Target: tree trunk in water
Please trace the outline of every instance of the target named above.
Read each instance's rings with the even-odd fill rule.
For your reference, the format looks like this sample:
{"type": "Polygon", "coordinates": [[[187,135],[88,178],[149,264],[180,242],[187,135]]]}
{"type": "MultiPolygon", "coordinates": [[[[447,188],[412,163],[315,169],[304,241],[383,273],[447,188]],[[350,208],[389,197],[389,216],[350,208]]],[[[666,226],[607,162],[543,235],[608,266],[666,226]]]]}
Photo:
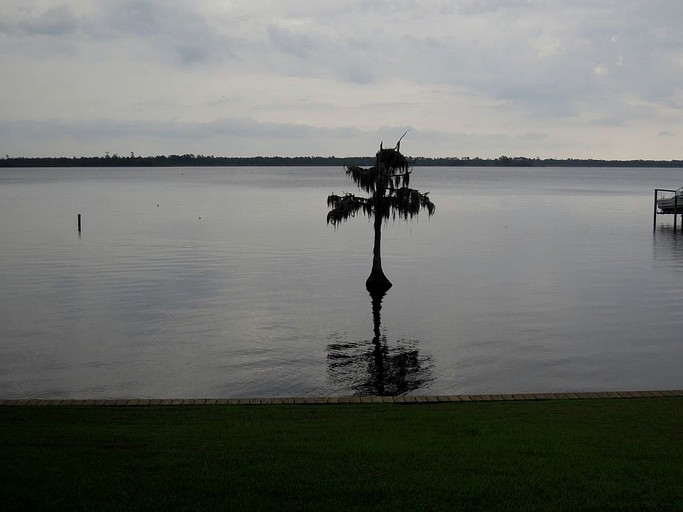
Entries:
{"type": "Polygon", "coordinates": [[[381,209],[381,204],[382,198],[376,193],[375,201],[374,222],[374,234],[373,263],[371,273],[366,282],[366,289],[370,292],[385,292],[392,287],[392,284],[384,274],[381,265],[381,230],[383,217],[381,209]]]}

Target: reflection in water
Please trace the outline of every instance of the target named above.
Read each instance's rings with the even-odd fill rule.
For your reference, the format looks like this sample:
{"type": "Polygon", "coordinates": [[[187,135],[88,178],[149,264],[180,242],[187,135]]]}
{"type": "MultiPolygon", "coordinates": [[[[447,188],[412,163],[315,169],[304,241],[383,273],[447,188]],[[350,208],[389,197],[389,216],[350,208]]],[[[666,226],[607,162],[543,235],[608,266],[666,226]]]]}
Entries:
{"type": "Polygon", "coordinates": [[[668,227],[661,227],[653,233],[653,254],[655,267],[667,268],[673,271],[679,271],[683,270],[683,233],[680,231],[675,231],[668,227]]]}
{"type": "Polygon", "coordinates": [[[339,342],[328,345],[328,375],[332,381],[352,390],[356,396],[391,396],[402,395],[421,388],[433,381],[431,374],[432,366],[431,357],[421,356],[417,347],[419,340],[397,340],[395,347],[388,347],[387,336],[381,334],[381,305],[386,292],[371,293],[374,334],[374,339],[356,342],[339,342]]]}

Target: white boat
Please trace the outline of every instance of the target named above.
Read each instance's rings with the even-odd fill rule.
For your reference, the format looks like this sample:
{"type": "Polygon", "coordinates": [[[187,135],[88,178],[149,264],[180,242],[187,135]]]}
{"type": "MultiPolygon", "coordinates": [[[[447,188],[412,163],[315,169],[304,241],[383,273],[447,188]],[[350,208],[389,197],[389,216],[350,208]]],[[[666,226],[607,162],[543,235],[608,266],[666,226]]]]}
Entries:
{"type": "Polygon", "coordinates": [[[656,203],[658,210],[662,213],[668,213],[670,214],[679,213],[683,214],[683,186],[675,191],[672,195],[665,197],[657,199],[656,203]]]}

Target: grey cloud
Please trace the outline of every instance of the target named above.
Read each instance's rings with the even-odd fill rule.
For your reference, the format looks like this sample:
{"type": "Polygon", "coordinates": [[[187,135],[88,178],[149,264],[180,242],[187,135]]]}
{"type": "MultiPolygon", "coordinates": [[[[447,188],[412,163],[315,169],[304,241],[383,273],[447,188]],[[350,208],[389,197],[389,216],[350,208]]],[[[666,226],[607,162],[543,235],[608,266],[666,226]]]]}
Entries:
{"type": "Polygon", "coordinates": [[[184,64],[203,63],[209,61],[210,55],[206,48],[199,45],[178,45],[175,49],[182,63],[184,64]]]}
{"type": "Polygon", "coordinates": [[[100,11],[99,15],[101,22],[115,32],[130,33],[140,35],[157,34],[166,30],[175,23],[169,11],[164,5],[157,2],[129,1],[110,2],[100,11]]]}
{"type": "Polygon", "coordinates": [[[597,105],[592,113],[592,120],[588,123],[595,126],[610,127],[622,127],[631,124],[649,120],[659,120],[662,114],[651,104],[630,105],[619,98],[614,98],[606,97],[600,105],[597,105]]]}
{"type": "Polygon", "coordinates": [[[249,119],[223,119],[205,123],[172,123],[160,126],[152,125],[145,127],[144,132],[156,134],[166,132],[172,134],[191,137],[222,136],[256,138],[273,138],[285,140],[305,140],[320,137],[328,137],[342,139],[361,135],[367,132],[351,127],[339,127],[331,128],[314,126],[305,124],[260,122],[249,119]]]}
{"type": "Polygon", "coordinates": [[[548,134],[544,132],[536,131],[526,131],[517,137],[523,140],[532,140],[536,141],[540,140],[544,140],[548,138],[548,134]]]}
{"type": "MultiPolygon", "coordinates": [[[[405,2],[386,12],[383,24],[372,23],[362,11],[360,17],[337,20],[338,25],[354,26],[352,31],[340,31],[323,19],[316,19],[296,32],[279,27],[270,27],[268,31],[273,49],[296,57],[296,61],[279,59],[279,69],[305,76],[318,76],[322,73],[339,79],[361,84],[396,79],[405,79],[447,84],[459,84],[500,99],[510,99],[523,102],[528,96],[533,104],[541,97],[549,97],[547,106],[556,112],[575,112],[575,106],[571,103],[564,105],[568,88],[572,99],[586,96],[592,90],[588,81],[592,68],[585,65],[576,53],[566,55],[560,58],[540,64],[529,48],[528,32],[509,26],[503,21],[491,27],[491,31],[501,30],[494,43],[479,44],[476,33],[469,37],[459,35],[463,20],[452,15],[453,33],[432,29],[431,22],[446,23],[432,10],[419,3],[405,2]],[[401,19],[400,7],[417,6],[412,19],[401,19]],[[388,26],[396,21],[396,30],[389,30],[388,26]]],[[[506,3],[492,2],[482,7],[485,11],[527,7],[529,2],[506,3]]]]}
{"type": "Polygon", "coordinates": [[[305,34],[298,34],[282,27],[272,25],[266,28],[271,44],[278,49],[295,56],[304,59],[311,54],[313,47],[313,43],[310,37],[305,34]]]}
{"type": "MultiPolygon", "coordinates": [[[[13,37],[58,36],[72,36],[84,46],[94,42],[105,44],[135,37],[139,45],[153,48],[162,56],[170,56],[169,61],[186,65],[220,60],[235,57],[232,48],[234,41],[227,35],[221,33],[191,4],[174,0],[118,0],[116,1],[95,3],[92,9],[78,16],[67,6],[63,5],[40,12],[29,10],[24,14],[0,21],[0,32],[13,37]]],[[[46,55],[63,52],[59,45],[41,47],[41,51],[46,55]]]]}
{"type": "Polygon", "coordinates": [[[131,35],[139,39],[141,43],[154,48],[162,54],[172,53],[180,64],[204,63],[234,56],[231,50],[232,42],[228,37],[221,36],[198,11],[189,4],[173,0],[157,1],[126,0],[106,3],[93,19],[92,30],[93,36],[117,39],[125,35],[131,35]]]}
{"type": "MultiPolygon", "coordinates": [[[[303,139],[322,135],[342,138],[359,135],[367,132],[351,127],[328,128],[302,124],[276,123],[263,123],[248,119],[224,119],[205,123],[172,121],[141,122],[113,121],[103,119],[78,122],[70,122],[62,120],[32,121],[0,121],[0,135],[8,138],[20,134],[35,137],[73,137],[104,138],[128,135],[141,136],[165,136],[191,138],[200,138],[215,135],[254,138],[263,137],[285,139],[303,139]]],[[[394,128],[396,132],[402,128],[394,128]]]]}
{"type": "MultiPolygon", "coordinates": [[[[338,120],[370,129],[335,134],[348,142],[371,135],[388,109],[393,117],[422,128],[429,122],[440,123],[438,101],[444,101],[444,115],[454,116],[453,133],[414,131],[415,141],[436,150],[452,141],[465,148],[508,143],[530,148],[547,133],[549,146],[554,133],[567,134],[578,126],[599,134],[609,134],[612,127],[635,132],[647,122],[676,131],[682,108],[683,56],[683,2],[676,0],[529,0],[463,0],[459,2],[404,0],[394,2],[294,0],[290,1],[190,2],[175,0],[124,0],[92,2],[65,0],[66,5],[45,11],[33,0],[5,0],[0,9],[1,63],[16,69],[12,79],[0,85],[6,105],[14,105],[10,115],[55,118],[66,115],[65,104],[74,105],[73,118],[88,119],[88,103],[74,97],[111,84],[121,84],[120,73],[130,61],[131,76],[144,76],[144,100],[165,100],[169,105],[135,105],[136,84],[130,80],[96,114],[146,119],[139,123],[94,121],[80,125],[47,121],[22,128],[28,136],[37,130],[54,140],[51,128],[84,139],[133,136],[202,144],[205,137],[221,148],[220,140],[251,137],[291,143],[318,147],[318,139],[332,141],[333,135],[315,126],[333,124],[338,120]],[[76,70],[93,68],[93,58],[112,59],[114,66],[98,66],[98,73],[83,73],[82,87],[58,109],[55,98],[31,99],[31,94],[45,94],[46,87],[21,87],[36,72],[77,76],[76,70]],[[163,123],[159,117],[190,114],[196,123],[163,123]],[[501,123],[519,128],[518,135],[497,136],[501,123]],[[209,98],[232,98],[208,109],[209,98]],[[473,119],[454,118],[462,112],[475,113],[473,119]],[[286,123],[289,114],[307,124],[286,123]],[[253,91],[248,87],[251,79],[260,81],[253,91]],[[219,115],[230,119],[211,122],[219,115]],[[62,61],[50,60],[57,53],[62,61]]],[[[577,134],[573,140],[591,140],[588,135],[577,134]]],[[[656,131],[649,128],[652,144],[656,131]]]]}
{"type": "MultiPolygon", "coordinates": [[[[150,141],[147,146],[159,148],[147,154],[202,153],[232,156],[266,154],[288,156],[317,154],[323,156],[343,153],[349,156],[363,155],[374,150],[375,144],[382,140],[395,140],[409,127],[401,126],[384,126],[378,129],[364,130],[349,126],[331,128],[291,123],[262,123],[247,119],[225,119],[209,122],[150,121],[142,123],[99,119],[80,122],[69,122],[62,120],[50,120],[41,122],[17,121],[0,121],[0,138],[9,146],[16,146],[15,141],[24,140],[42,140],[45,145],[62,147],[61,154],[49,156],[71,156],[72,150],[63,142],[85,141],[89,143],[77,154],[96,154],[105,150],[123,153],[134,149],[137,154],[145,154],[138,148],[142,141],[150,141]],[[222,150],[212,149],[217,141],[221,141],[222,150]]],[[[24,156],[45,156],[36,153],[27,152],[24,156]]],[[[5,153],[12,153],[4,148],[5,153]]]]}
{"type": "Polygon", "coordinates": [[[477,15],[495,13],[503,10],[507,10],[530,7],[532,2],[528,0],[464,0],[457,4],[458,13],[465,15],[477,15]]]}
{"type": "Polygon", "coordinates": [[[51,8],[39,13],[32,12],[25,13],[18,19],[0,21],[0,33],[4,33],[8,35],[31,36],[52,36],[56,37],[76,32],[79,27],[79,20],[67,6],[63,5],[51,8]]]}

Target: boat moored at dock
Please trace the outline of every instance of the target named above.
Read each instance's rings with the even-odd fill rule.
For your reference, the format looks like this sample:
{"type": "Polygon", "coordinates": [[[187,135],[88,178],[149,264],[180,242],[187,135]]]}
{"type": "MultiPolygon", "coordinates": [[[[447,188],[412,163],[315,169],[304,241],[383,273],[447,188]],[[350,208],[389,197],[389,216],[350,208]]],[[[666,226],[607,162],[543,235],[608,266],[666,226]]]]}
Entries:
{"type": "Polygon", "coordinates": [[[663,197],[656,198],[656,206],[660,213],[670,214],[683,213],[683,186],[673,191],[666,191],[670,193],[663,197]]]}

